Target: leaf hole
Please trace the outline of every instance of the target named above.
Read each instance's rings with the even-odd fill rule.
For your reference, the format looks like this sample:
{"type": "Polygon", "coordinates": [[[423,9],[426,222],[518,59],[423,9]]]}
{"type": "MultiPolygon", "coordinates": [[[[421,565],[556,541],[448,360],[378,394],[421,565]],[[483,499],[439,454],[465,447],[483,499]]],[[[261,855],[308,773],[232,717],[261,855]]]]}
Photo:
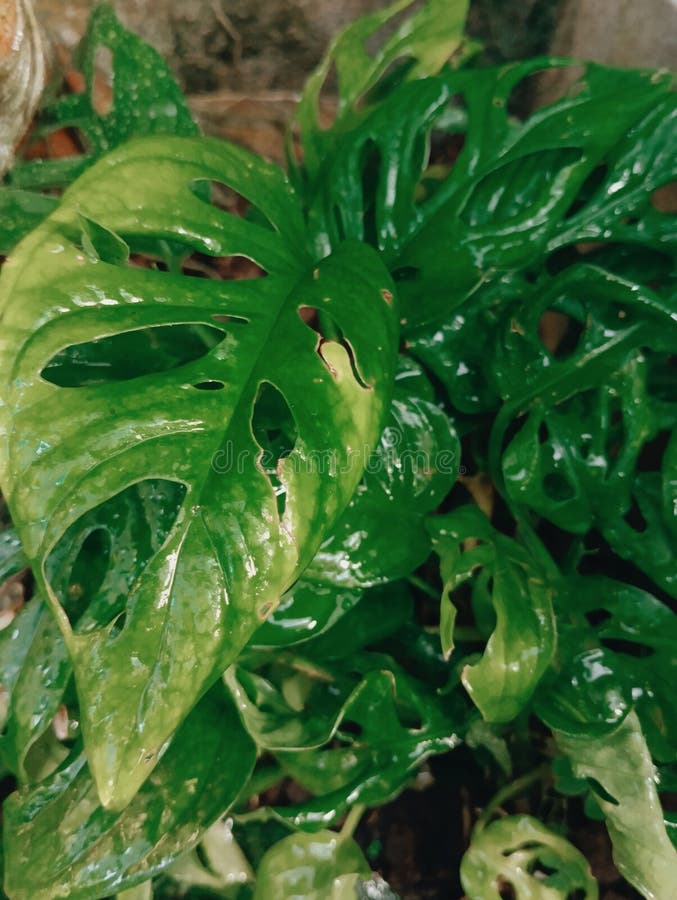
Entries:
{"type": "Polygon", "coordinates": [[[198,323],[153,326],[120,333],[69,346],[56,353],[42,369],[41,376],[45,381],[60,387],[81,387],[127,381],[140,377],[171,371],[206,357],[225,336],[225,331],[215,326],[198,323]]]}
{"type": "Polygon", "coordinates": [[[111,542],[109,534],[102,528],[96,528],[87,535],[82,543],[72,568],[66,591],[65,609],[72,627],[76,630],[78,623],[88,606],[92,596],[99,591],[107,573],[110,564],[111,542]]]}
{"type": "Polygon", "coordinates": [[[379,76],[376,82],[363,96],[359,97],[355,105],[356,110],[365,109],[384,100],[393,89],[406,80],[407,74],[415,63],[415,58],[404,51],[388,63],[379,76]]]}
{"type": "Polygon", "coordinates": [[[369,390],[369,386],[362,377],[357,364],[353,347],[344,336],[343,332],[329,312],[324,309],[320,310],[314,307],[300,306],[298,310],[299,315],[304,324],[318,335],[319,339],[316,348],[316,352],[331,375],[336,378],[337,372],[323,353],[323,348],[330,343],[339,343],[347,353],[350,363],[353,376],[360,387],[369,390]]]}
{"type": "Polygon", "coordinates": [[[105,117],[111,112],[114,100],[114,81],[113,54],[110,48],[105,46],[97,46],[93,61],[93,77],[90,92],[90,96],[93,109],[100,116],[105,117]]]}
{"type": "Polygon", "coordinates": [[[124,629],[127,619],[127,613],[125,609],[115,616],[108,627],[109,636],[112,638],[118,637],[124,629]]]}
{"type": "Polygon", "coordinates": [[[542,845],[539,841],[528,840],[510,847],[502,851],[502,855],[507,858],[518,852],[526,851],[530,851],[542,849],[542,845]]]}
{"type": "Polygon", "coordinates": [[[362,205],[362,239],[373,246],[378,246],[379,240],[377,214],[377,199],[376,194],[378,190],[381,177],[382,157],[380,149],[377,143],[370,139],[363,145],[360,165],[361,177],[362,205]]]}
{"type": "Polygon", "coordinates": [[[582,335],[586,327],[576,319],[555,309],[546,309],[539,320],[538,333],[539,338],[548,352],[557,359],[562,360],[566,359],[573,355],[578,347],[582,335]]]}
{"type": "Polygon", "coordinates": [[[279,389],[269,382],[261,382],[252,412],[251,423],[252,434],[260,449],[257,465],[269,478],[276,498],[280,518],[284,515],[286,504],[286,486],[281,478],[281,462],[292,454],[298,440],[298,427],[288,402],[279,389]]]}
{"type": "Polygon", "coordinates": [[[342,735],[349,735],[355,738],[360,738],[363,734],[364,729],[359,723],[353,720],[342,720],[340,727],[340,731],[342,735]]]}
{"type": "Polygon", "coordinates": [[[507,101],[508,114],[523,119],[526,115],[564,100],[571,99],[581,93],[585,88],[583,77],[586,73],[586,67],[581,65],[566,65],[536,70],[522,78],[513,86],[507,101]]]}
{"type": "Polygon", "coordinates": [[[602,608],[586,611],[585,616],[590,625],[594,627],[602,625],[612,619],[612,614],[607,610],[602,608]]]}
{"type": "Polygon", "coordinates": [[[396,282],[412,282],[419,280],[421,273],[419,268],[410,266],[406,266],[394,270],[392,274],[393,280],[396,282]]]}
{"type": "Polygon", "coordinates": [[[650,202],[652,207],[658,212],[665,214],[672,214],[677,213],[677,181],[672,181],[656,189],[651,195],[650,202]]]}
{"type": "Polygon", "coordinates": [[[84,132],[74,126],[62,128],[57,128],[29,144],[24,154],[26,159],[74,159],[88,152],[90,148],[89,142],[84,132]]]}
{"type": "MultiPolygon", "coordinates": [[[[332,60],[319,90],[317,105],[317,123],[319,130],[325,132],[330,130],[337,120],[337,106],[336,97],[340,94],[338,69],[334,58],[332,60]]],[[[299,125],[299,137],[303,132],[299,125]]]]}
{"type": "Polygon", "coordinates": [[[245,218],[257,225],[271,231],[276,231],[275,227],[263,212],[257,207],[253,206],[245,196],[224,183],[218,181],[198,178],[193,180],[189,183],[189,189],[200,200],[222,211],[241,218],[245,218]]]}
{"type": "Polygon", "coordinates": [[[545,494],[552,500],[559,503],[562,503],[572,499],[575,495],[575,489],[565,477],[561,473],[555,472],[551,472],[546,474],[543,480],[543,489],[545,494]]]}
{"type": "Polygon", "coordinates": [[[65,533],[51,552],[46,563],[46,574],[68,617],[75,632],[84,633],[103,628],[121,629],[125,623],[118,618],[125,612],[135,584],[150,559],[161,547],[173,528],[186,495],[185,484],[165,479],[144,479],[116,494],[78,519],[65,533]]]}
{"type": "Polygon", "coordinates": [[[223,390],[225,386],[224,382],[220,381],[212,380],[200,382],[192,386],[196,389],[204,391],[218,391],[223,390]]]}
{"type": "Polygon", "coordinates": [[[537,857],[537,858],[530,860],[527,866],[528,873],[540,880],[544,880],[556,874],[559,870],[550,866],[549,866],[537,857]]]}
{"type": "Polygon", "coordinates": [[[602,800],[617,806],[619,805],[619,801],[605,789],[601,783],[596,779],[587,775],[586,780],[594,794],[602,800]]]}
{"type": "Polygon", "coordinates": [[[630,508],[626,513],[623,518],[627,525],[636,532],[643,533],[648,529],[648,523],[639,505],[635,496],[633,495],[630,508]]]}
{"type": "Polygon", "coordinates": [[[197,252],[194,252],[182,262],[182,274],[190,277],[214,280],[250,280],[266,277],[268,273],[254,261],[248,257],[242,255],[220,256],[212,256],[197,252]]]}
{"type": "Polygon", "coordinates": [[[603,638],[599,641],[604,647],[615,652],[623,655],[641,659],[647,658],[654,655],[655,651],[653,647],[643,643],[619,638],[603,638]]]}

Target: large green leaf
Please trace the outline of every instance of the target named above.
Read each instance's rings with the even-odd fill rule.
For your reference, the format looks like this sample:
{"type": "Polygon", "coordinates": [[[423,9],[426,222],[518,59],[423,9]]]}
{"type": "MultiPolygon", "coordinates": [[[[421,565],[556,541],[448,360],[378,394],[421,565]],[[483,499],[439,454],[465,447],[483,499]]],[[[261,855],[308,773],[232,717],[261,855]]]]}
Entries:
{"type": "Polygon", "coordinates": [[[677,852],[667,835],[656,787],[656,773],[636,713],[630,712],[618,728],[609,735],[601,737],[580,733],[555,732],[559,747],[569,757],[575,776],[589,780],[606,820],[613,847],[614,860],[621,874],[649,900],[667,900],[677,882],[677,852]]]}
{"type": "Polygon", "coordinates": [[[440,557],[443,586],[440,629],[443,649],[448,656],[454,648],[455,609],[451,594],[460,586],[471,579],[475,614],[484,620],[494,622],[483,654],[479,661],[465,666],[461,679],[486,721],[507,721],[515,717],[528,701],[552,658],[555,647],[555,621],[552,606],[552,588],[540,561],[534,558],[525,546],[497,531],[477,506],[465,506],[443,516],[429,518],[428,525],[436,552],[440,557]]]}
{"type": "Polygon", "coordinates": [[[397,331],[392,284],[373,250],[349,243],[316,265],[308,255],[297,201],[280,170],[245,152],[217,141],[151,137],[119,149],[88,171],[65,195],[57,211],[18,248],[0,281],[0,311],[2,315],[0,417],[5,437],[0,452],[1,483],[26,552],[63,631],[74,666],[90,766],[105,807],[123,808],[153,768],[162,745],[204,690],[232,660],[313,555],[324,534],[348,502],[362,474],[364,460],[380,434],[393,376],[397,331]],[[155,486],[145,500],[167,523],[160,544],[126,569],[135,575],[122,602],[89,616],[86,627],[74,630],[66,602],[50,584],[47,561],[69,530],[87,514],[106,531],[121,492],[150,479],[155,486]],[[268,275],[248,281],[212,281],[129,266],[129,249],[163,246],[172,244],[172,254],[241,255],[253,259],[268,275]],[[252,423],[264,392],[277,396],[281,428],[290,432],[290,446],[272,455],[252,423]],[[243,194],[260,212],[260,223],[242,220],[209,204],[197,185],[213,180],[243,194]],[[185,359],[167,352],[167,327],[178,327],[177,342],[199,331],[203,343],[185,359]],[[139,330],[150,336],[148,352],[125,368],[114,364],[139,330]]]}
{"type": "Polygon", "coordinates": [[[674,458],[677,431],[673,431],[669,450],[665,451],[661,472],[638,472],[632,486],[632,503],[639,514],[634,520],[628,515],[609,519],[602,524],[603,534],[618,555],[633,562],[673,597],[677,597],[677,562],[675,558],[677,491],[677,484],[674,474],[677,469],[674,458]]]}
{"type": "Polygon", "coordinates": [[[584,900],[597,900],[599,892],[585,857],[569,842],[543,825],[531,816],[519,815],[496,820],[484,828],[475,830],[468,850],[463,857],[460,873],[463,886],[469,900],[499,900],[505,887],[509,884],[516,900],[569,900],[572,894],[584,900]]]}
{"type": "Polygon", "coordinates": [[[222,687],[216,686],[189,715],[162,756],[160,763],[130,804],[121,813],[102,808],[83,752],[74,751],[62,768],[41,784],[12,794],[4,804],[5,890],[13,900],[52,900],[56,897],[68,897],[74,900],[94,900],[142,882],[169,865],[181,853],[197,843],[203,831],[233,803],[253,768],[256,748],[241,726],[231,703],[224,697],[222,687]]]}

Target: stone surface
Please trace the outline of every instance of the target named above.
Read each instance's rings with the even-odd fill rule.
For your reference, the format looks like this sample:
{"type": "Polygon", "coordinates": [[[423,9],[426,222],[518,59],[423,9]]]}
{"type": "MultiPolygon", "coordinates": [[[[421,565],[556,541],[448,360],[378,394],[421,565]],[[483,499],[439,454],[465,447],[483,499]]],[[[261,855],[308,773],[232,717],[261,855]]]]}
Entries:
{"type": "MultiPolygon", "coordinates": [[[[562,0],[551,48],[551,53],[622,67],[657,68],[677,66],[677,0],[610,0],[562,0]]],[[[570,79],[565,72],[555,70],[544,74],[536,97],[539,105],[549,102],[562,94],[569,85],[570,79]]]]}
{"type": "MultiPolygon", "coordinates": [[[[365,11],[382,8],[382,0],[279,0],[160,0],[114,0],[113,5],[124,24],[139,34],[166,57],[187,93],[203,93],[221,89],[244,92],[275,88],[298,89],[319,60],[331,38],[338,29],[365,11]]],[[[54,43],[68,47],[73,46],[84,31],[93,0],[36,0],[39,21],[54,43]]]]}
{"type": "Polygon", "coordinates": [[[677,0],[565,0],[560,12],[558,24],[552,46],[553,52],[620,66],[654,68],[663,66],[673,68],[677,65],[677,0]]]}

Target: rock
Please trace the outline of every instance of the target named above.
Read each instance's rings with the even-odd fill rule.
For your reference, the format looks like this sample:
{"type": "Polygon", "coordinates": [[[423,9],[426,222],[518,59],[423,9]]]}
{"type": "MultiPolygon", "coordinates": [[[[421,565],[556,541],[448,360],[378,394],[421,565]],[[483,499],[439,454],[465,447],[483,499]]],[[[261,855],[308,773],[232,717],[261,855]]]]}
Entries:
{"type": "Polygon", "coordinates": [[[41,93],[44,81],[44,60],[42,44],[30,0],[0,0],[0,177],[11,165],[15,147],[23,135],[32,117],[41,93]]]}
{"type": "MultiPolygon", "coordinates": [[[[180,4],[172,0],[115,0],[113,5],[121,21],[155,47],[168,60],[186,93],[203,93],[223,89],[241,92],[253,92],[278,88],[297,90],[318,62],[336,31],[362,13],[383,7],[383,0],[346,0],[338,5],[334,0],[183,0],[180,4]]],[[[72,47],[84,32],[89,12],[94,4],[93,0],[35,0],[40,22],[52,41],[58,45],[72,47]]]]}
{"type": "MultiPolygon", "coordinates": [[[[674,67],[677,60],[677,0],[643,0],[642,4],[634,0],[564,0],[551,46],[551,53],[615,66],[646,68],[674,67]]],[[[566,75],[549,72],[539,88],[539,103],[549,102],[562,94],[568,85],[566,75]]]]}

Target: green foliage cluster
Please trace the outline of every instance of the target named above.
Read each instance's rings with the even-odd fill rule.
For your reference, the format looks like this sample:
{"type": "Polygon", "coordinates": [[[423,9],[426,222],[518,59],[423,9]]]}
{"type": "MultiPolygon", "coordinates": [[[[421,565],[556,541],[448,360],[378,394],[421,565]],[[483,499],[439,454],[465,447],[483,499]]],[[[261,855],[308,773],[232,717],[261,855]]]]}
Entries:
{"type": "Polygon", "coordinates": [[[618,869],[645,897],[669,900],[677,883],[675,826],[660,797],[677,784],[675,507],[677,503],[675,221],[659,198],[675,177],[677,102],[670,73],[574,66],[567,95],[519,120],[511,101],[523,79],[569,62],[549,57],[493,69],[474,67],[462,0],[432,0],[412,12],[410,0],[400,0],[340,34],[303,95],[289,134],[288,173],[235,146],[199,136],[184,100],[158,55],[122,29],[107,6],[95,11],[80,55],[87,90],[46,104],[39,128],[78,127],[88,152],[77,159],[19,161],[0,190],[0,250],[9,254],[0,278],[0,481],[12,522],[0,533],[0,593],[30,565],[35,591],[0,632],[1,768],[17,785],[3,803],[4,890],[11,900],[120,897],[389,897],[352,836],[362,809],[394,799],[428,758],[467,745],[502,789],[477,822],[459,874],[469,900],[497,899],[508,883],[517,898],[596,898],[598,884],[559,822],[495,814],[514,793],[539,787],[584,799],[587,814],[606,820],[618,869]],[[92,105],[95,51],[102,45],[113,53],[114,102],[105,116],[92,105]],[[253,808],[252,800],[289,777],[305,789],[297,803],[253,808]],[[339,104],[331,127],[320,127],[318,100],[333,67],[339,104]],[[257,265],[253,278],[198,277],[243,256],[257,265]],[[530,728],[540,737],[526,772],[516,736],[530,728]]]}

